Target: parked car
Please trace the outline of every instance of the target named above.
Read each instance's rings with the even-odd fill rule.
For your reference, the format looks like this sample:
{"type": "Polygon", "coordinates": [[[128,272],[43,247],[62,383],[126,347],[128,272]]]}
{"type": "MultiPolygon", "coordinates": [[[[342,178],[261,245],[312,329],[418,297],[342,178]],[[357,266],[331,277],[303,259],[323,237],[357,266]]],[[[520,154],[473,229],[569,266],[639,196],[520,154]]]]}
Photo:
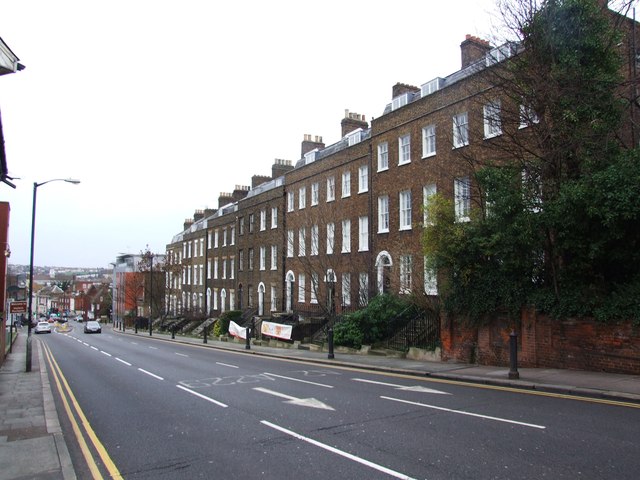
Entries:
{"type": "Polygon", "coordinates": [[[76,317],[76,321],[80,323],[82,323],[84,320],[82,315],[77,315],[76,317]]]}
{"type": "Polygon", "coordinates": [[[101,333],[101,325],[96,321],[89,321],[85,323],[84,329],[84,333],[101,333]]]}
{"type": "Polygon", "coordinates": [[[46,321],[40,321],[42,322],[38,322],[35,328],[35,333],[51,333],[51,325],[46,321]]]}

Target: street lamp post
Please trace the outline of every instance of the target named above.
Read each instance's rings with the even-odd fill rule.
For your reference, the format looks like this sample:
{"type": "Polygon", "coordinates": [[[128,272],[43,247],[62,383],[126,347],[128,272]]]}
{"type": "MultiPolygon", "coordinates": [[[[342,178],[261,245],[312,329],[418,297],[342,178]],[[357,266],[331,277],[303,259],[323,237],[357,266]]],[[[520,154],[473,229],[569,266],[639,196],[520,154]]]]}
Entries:
{"type": "Polygon", "coordinates": [[[149,305],[149,336],[152,336],[153,305],[153,258],[154,256],[152,252],[150,255],[150,291],[149,300],[150,298],[149,305]]]}
{"type": "Polygon", "coordinates": [[[32,366],[32,337],[31,333],[32,329],[33,307],[33,279],[34,257],[35,224],[36,214],[36,210],[37,188],[51,182],[58,181],[62,181],[74,184],[79,184],[80,180],[70,179],[53,179],[40,183],[34,182],[33,187],[32,220],[31,230],[30,257],[29,284],[28,320],[28,329],[26,355],[26,372],[31,372],[32,366]]]}

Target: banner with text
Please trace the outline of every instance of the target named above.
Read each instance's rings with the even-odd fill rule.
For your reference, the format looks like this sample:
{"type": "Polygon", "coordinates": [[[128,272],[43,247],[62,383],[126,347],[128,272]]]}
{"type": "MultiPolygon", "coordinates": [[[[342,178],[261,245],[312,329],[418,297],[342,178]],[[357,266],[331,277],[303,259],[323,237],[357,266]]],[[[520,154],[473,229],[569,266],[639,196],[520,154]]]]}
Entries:
{"type": "Polygon", "coordinates": [[[265,322],[263,321],[261,325],[261,333],[264,335],[270,336],[283,339],[290,340],[292,333],[292,326],[270,322],[265,322]]]}
{"type": "Polygon", "coordinates": [[[238,337],[242,339],[246,339],[246,328],[240,326],[234,322],[230,320],[229,329],[229,333],[231,336],[238,337]]]}

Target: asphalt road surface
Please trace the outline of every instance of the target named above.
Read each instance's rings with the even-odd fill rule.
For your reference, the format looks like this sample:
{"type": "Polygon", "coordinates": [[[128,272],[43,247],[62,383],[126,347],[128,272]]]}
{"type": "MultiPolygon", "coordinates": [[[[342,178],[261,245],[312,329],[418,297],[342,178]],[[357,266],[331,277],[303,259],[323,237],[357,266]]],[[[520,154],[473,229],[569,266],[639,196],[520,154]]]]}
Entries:
{"type": "Polygon", "coordinates": [[[43,338],[53,386],[57,385],[56,404],[79,479],[120,474],[123,478],[158,479],[373,479],[398,478],[433,479],[637,479],[640,471],[640,410],[563,396],[378,373],[291,361],[112,333],[107,325],[101,334],[87,335],[75,324],[69,334],[54,333],[43,338]]]}

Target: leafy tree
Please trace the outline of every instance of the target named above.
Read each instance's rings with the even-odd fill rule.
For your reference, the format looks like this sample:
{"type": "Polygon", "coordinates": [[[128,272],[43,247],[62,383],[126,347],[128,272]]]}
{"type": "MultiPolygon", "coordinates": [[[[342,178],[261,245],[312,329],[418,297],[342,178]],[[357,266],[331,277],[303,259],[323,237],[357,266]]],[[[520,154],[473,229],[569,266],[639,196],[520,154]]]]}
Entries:
{"type": "Polygon", "coordinates": [[[481,144],[491,154],[477,155],[478,150],[468,150],[464,158],[473,167],[478,208],[470,222],[456,223],[453,217],[453,206],[441,199],[434,202],[429,213],[435,224],[425,229],[425,254],[446,279],[441,289],[445,308],[477,321],[502,308],[515,317],[524,305],[535,304],[539,309],[558,316],[595,315],[602,319],[619,317],[638,310],[638,302],[628,296],[638,290],[640,265],[638,221],[640,217],[638,151],[624,149],[623,111],[626,101],[620,94],[622,88],[620,38],[624,17],[611,12],[594,0],[553,0],[516,2],[500,1],[506,24],[517,39],[511,46],[513,57],[479,73],[474,87],[491,86],[475,98],[484,104],[491,98],[501,98],[503,135],[481,144]],[[608,300],[614,296],[616,308],[608,300]],[[492,162],[477,160],[491,157],[492,162]]]}

